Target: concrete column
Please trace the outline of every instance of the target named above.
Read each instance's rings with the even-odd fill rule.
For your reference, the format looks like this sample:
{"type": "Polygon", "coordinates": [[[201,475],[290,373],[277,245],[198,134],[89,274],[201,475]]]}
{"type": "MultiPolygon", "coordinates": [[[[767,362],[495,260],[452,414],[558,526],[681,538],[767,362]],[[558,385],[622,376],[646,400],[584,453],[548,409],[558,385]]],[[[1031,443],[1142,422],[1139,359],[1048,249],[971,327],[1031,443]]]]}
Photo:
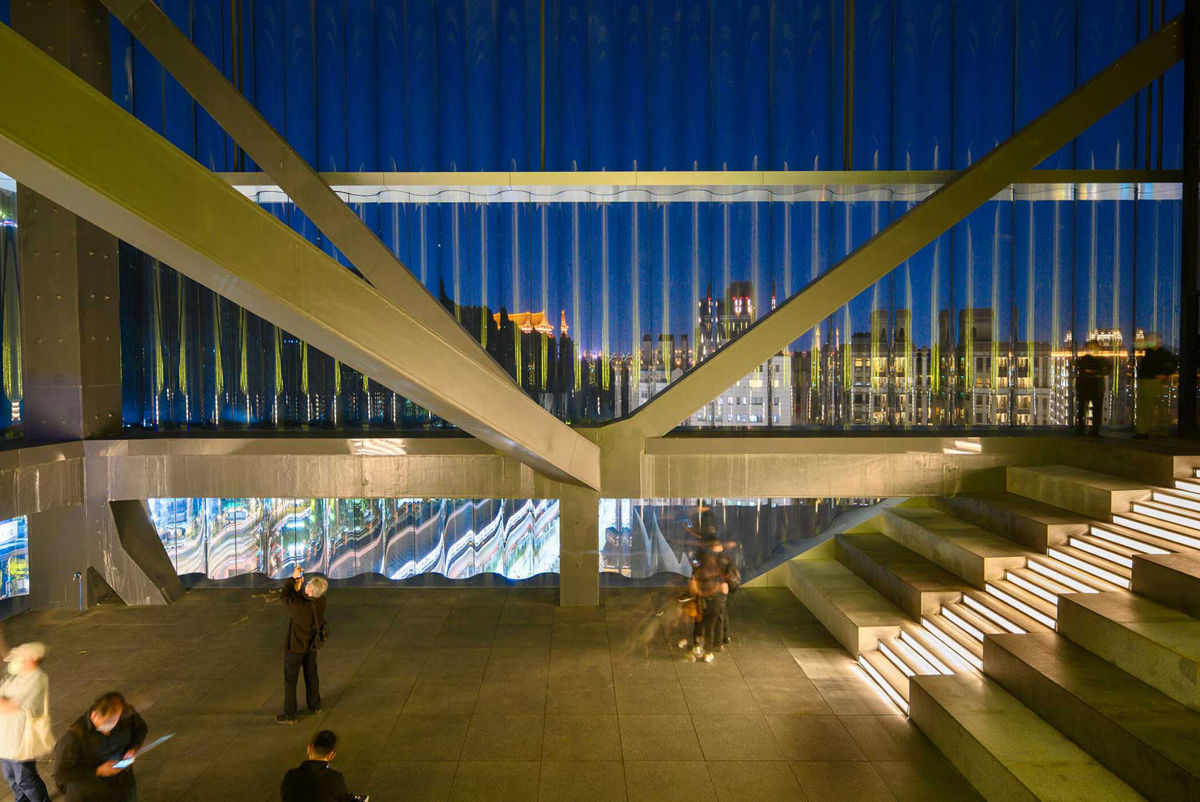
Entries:
{"type": "MultiPolygon", "coordinates": [[[[25,436],[37,440],[74,440],[117,433],[121,425],[121,387],[118,240],[25,187],[18,188],[18,236],[25,376],[25,436]]],[[[12,4],[12,26],[16,31],[105,94],[111,93],[108,13],[97,0],[38,0],[12,4]]]]}
{"type": "Polygon", "coordinates": [[[597,606],[599,602],[599,587],[598,506],[600,494],[594,490],[566,484],[560,486],[560,606],[597,606]]]}

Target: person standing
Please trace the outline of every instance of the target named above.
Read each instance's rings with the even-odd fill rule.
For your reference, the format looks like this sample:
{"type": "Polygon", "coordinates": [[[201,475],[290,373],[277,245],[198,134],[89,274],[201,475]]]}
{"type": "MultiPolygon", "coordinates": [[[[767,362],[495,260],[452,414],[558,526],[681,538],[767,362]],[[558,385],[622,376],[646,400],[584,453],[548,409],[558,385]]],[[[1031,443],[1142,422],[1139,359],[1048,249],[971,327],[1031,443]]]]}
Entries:
{"type": "Polygon", "coordinates": [[[306,583],[301,569],[297,564],[292,577],[285,582],[281,596],[289,617],[284,656],[284,712],[275,719],[280,724],[294,724],[297,720],[297,699],[296,692],[299,675],[303,670],[307,706],[314,713],[321,709],[317,655],[317,650],[323,645],[327,628],[325,614],[328,600],[323,596],[329,584],[322,577],[314,577],[306,583]]]}
{"type": "Polygon", "coordinates": [[[335,754],[338,743],[338,736],[330,730],[321,730],[314,735],[307,748],[307,759],[296,768],[289,770],[285,775],[280,788],[280,802],[346,802],[352,798],[348,791],[343,775],[329,766],[335,754]]]}
{"type": "Polygon", "coordinates": [[[72,724],[59,742],[55,761],[54,778],[58,787],[65,795],[66,802],[137,802],[137,786],[132,764],[120,769],[116,764],[123,759],[132,759],[144,743],[148,729],[144,720],[119,692],[109,692],[98,698],[87,712],[72,724]]]}
{"type": "Polygon", "coordinates": [[[725,612],[728,587],[716,554],[708,550],[701,552],[700,561],[693,575],[691,591],[702,601],[703,614],[699,628],[703,646],[693,643],[693,660],[711,662],[721,649],[722,623],[725,612]]]}
{"type": "Polygon", "coordinates": [[[19,645],[5,655],[8,671],[0,687],[0,768],[16,802],[49,802],[49,792],[37,770],[36,758],[53,751],[54,741],[51,735],[48,702],[48,678],[40,666],[46,652],[42,643],[32,642],[19,645]]]}

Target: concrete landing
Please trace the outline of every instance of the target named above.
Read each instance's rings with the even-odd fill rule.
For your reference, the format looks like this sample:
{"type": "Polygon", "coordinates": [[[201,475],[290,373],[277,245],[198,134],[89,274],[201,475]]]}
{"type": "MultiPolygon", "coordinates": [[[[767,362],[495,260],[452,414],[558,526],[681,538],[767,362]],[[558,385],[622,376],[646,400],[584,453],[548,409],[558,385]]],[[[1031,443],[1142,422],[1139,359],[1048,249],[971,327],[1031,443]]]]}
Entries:
{"type": "Polygon", "coordinates": [[[1200,553],[1181,552],[1167,555],[1137,555],[1133,556],[1132,590],[1136,593],[1155,600],[1164,605],[1200,619],[1200,553]]]}
{"type": "Polygon", "coordinates": [[[991,492],[986,493],[970,493],[936,498],[931,501],[932,506],[950,515],[1012,540],[1022,546],[1038,553],[1045,553],[1047,546],[1064,544],[1069,536],[1087,534],[1090,519],[1076,513],[1009,492],[991,492]]]}
{"type": "Polygon", "coordinates": [[[838,560],[913,619],[918,620],[924,615],[937,612],[943,604],[958,601],[964,588],[961,580],[885,535],[878,533],[846,533],[835,537],[835,551],[838,560]]]}
{"type": "Polygon", "coordinates": [[[1185,705],[1200,711],[1200,620],[1151,600],[1123,592],[1094,594],[1068,594],[1059,596],[1058,615],[1058,633],[1185,705]]]}
{"type": "Polygon", "coordinates": [[[984,672],[996,682],[1139,792],[1154,800],[1200,799],[1200,715],[1100,658],[1054,633],[989,636],[984,646],[984,672]]]}
{"type": "Polygon", "coordinates": [[[1028,552],[1011,541],[931,507],[915,505],[897,507],[887,511],[879,519],[882,531],[906,547],[977,588],[983,588],[985,581],[1002,578],[1005,570],[1024,567],[1028,552]]]}
{"type": "Polygon", "coordinates": [[[636,642],[653,609],[649,590],[604,590],[601,608],[559,608],[553,590],[487,588],[419,590],[334,588],[330,592],[331,639],[319,655],[324,710],[290,727],[277,725],[285,616],[279,603],[260,591],[194,590],[170,607],[102,608],[84,615],[22,614],[6,622],[9,642],[46,641],[52,721],[58,735],[102,692],[116,688],[137,701],[153,736],[175,731],[176,737],[135,764],[140,799],[150,802],[258,802],[277,799],[281,775],[304,759],[304,745],[317,729],[331,728],[343,739],[332,765],[344,773],[351,791],[370,794],[372,800],[691,800],[976,799],[980,798],[928,740],[863,680],[855,664],[786,589],[742,590],[731,599],[731,644],[713,664],[686,662],[661,631],[652,631],[645,654],[636,642]]]}
{"type": "Polygon", "coordinates": [[[1007,472],[1007,491],[1101,521],[1107,521],[1112,512],[1127,512],[1133,502],[1149,499],[1152,492],[1151,485],[1079,468],[1062,465],[1050,465],[1034,467],[1008,467],[1007,472]]]}
{"type": "Polygon", "coordinates": [[[911,719],[988,799],[1072,802],[1079,800],[1137,800],[1143,798],[1058,731],[993,682],[973,674],[914,677],[910,683],[911,719]]]}

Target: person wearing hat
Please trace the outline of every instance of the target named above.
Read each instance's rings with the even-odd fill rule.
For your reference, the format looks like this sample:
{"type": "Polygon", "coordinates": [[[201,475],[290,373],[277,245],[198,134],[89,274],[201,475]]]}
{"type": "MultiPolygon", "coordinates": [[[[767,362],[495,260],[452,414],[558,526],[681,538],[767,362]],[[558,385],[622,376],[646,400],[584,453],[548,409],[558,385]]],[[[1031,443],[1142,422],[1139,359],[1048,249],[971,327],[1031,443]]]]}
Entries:
{"type": "Polygon", "coordinates": [[[3,660],[7,663],[7,673],[0,685],[0,769],[13,794],[15,802],[49,802],[48,789],[36,770],[36,758],[53,750],[48,709],[48,677],[40,666],[46,652],[44,644],[32,642],[19,645],[9,651],[3,660]]]}

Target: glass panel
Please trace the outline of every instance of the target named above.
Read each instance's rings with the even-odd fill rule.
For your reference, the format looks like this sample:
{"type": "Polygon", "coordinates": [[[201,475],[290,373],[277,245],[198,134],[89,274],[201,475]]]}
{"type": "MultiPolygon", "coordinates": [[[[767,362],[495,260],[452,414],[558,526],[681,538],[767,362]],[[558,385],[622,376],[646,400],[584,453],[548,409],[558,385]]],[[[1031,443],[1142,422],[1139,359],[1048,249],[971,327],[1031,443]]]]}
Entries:
{"type": "Polygon", "coordinates": [[[178,574],[196,579],[226,580],[253,573],[281,580],[299,564],[305,572],[323,573],[335,580],[367,576],[397,581],[434,573],[455,581],[488,574],[514,581],[557,572],[559,553],[559,509],[557,500],[498,499],[325,499],[321,498],[229,499],[160,498],[147,500],[152,520],[178,574]]]}
{"type": "Polygon", "coordinates": [[[20,274],[18,260],[18,243],[16,181],[0,172],[0,438],[20,436],[23,417],[23,376],[21,331],[20,274]]]}
{"type": "Polygon", "coordinates": [[[747,580],[774,560],[788,555],[788,545],[817,537],[842,513],[876,504],[882,499],[771,498],[753,499],[610,499],[600,499],[599,524],[600,571],[607,577],[638,580],[669,575],[691,576],[692,558],[703,537],[714,536],[724,542],[729,555],[747,580]]]}
{"type": "Polygon", "coordinates": [[[0,521],[0,599],[6,599],[26,595],[30,592],[28,525],[26,515],[0,521]]]}

